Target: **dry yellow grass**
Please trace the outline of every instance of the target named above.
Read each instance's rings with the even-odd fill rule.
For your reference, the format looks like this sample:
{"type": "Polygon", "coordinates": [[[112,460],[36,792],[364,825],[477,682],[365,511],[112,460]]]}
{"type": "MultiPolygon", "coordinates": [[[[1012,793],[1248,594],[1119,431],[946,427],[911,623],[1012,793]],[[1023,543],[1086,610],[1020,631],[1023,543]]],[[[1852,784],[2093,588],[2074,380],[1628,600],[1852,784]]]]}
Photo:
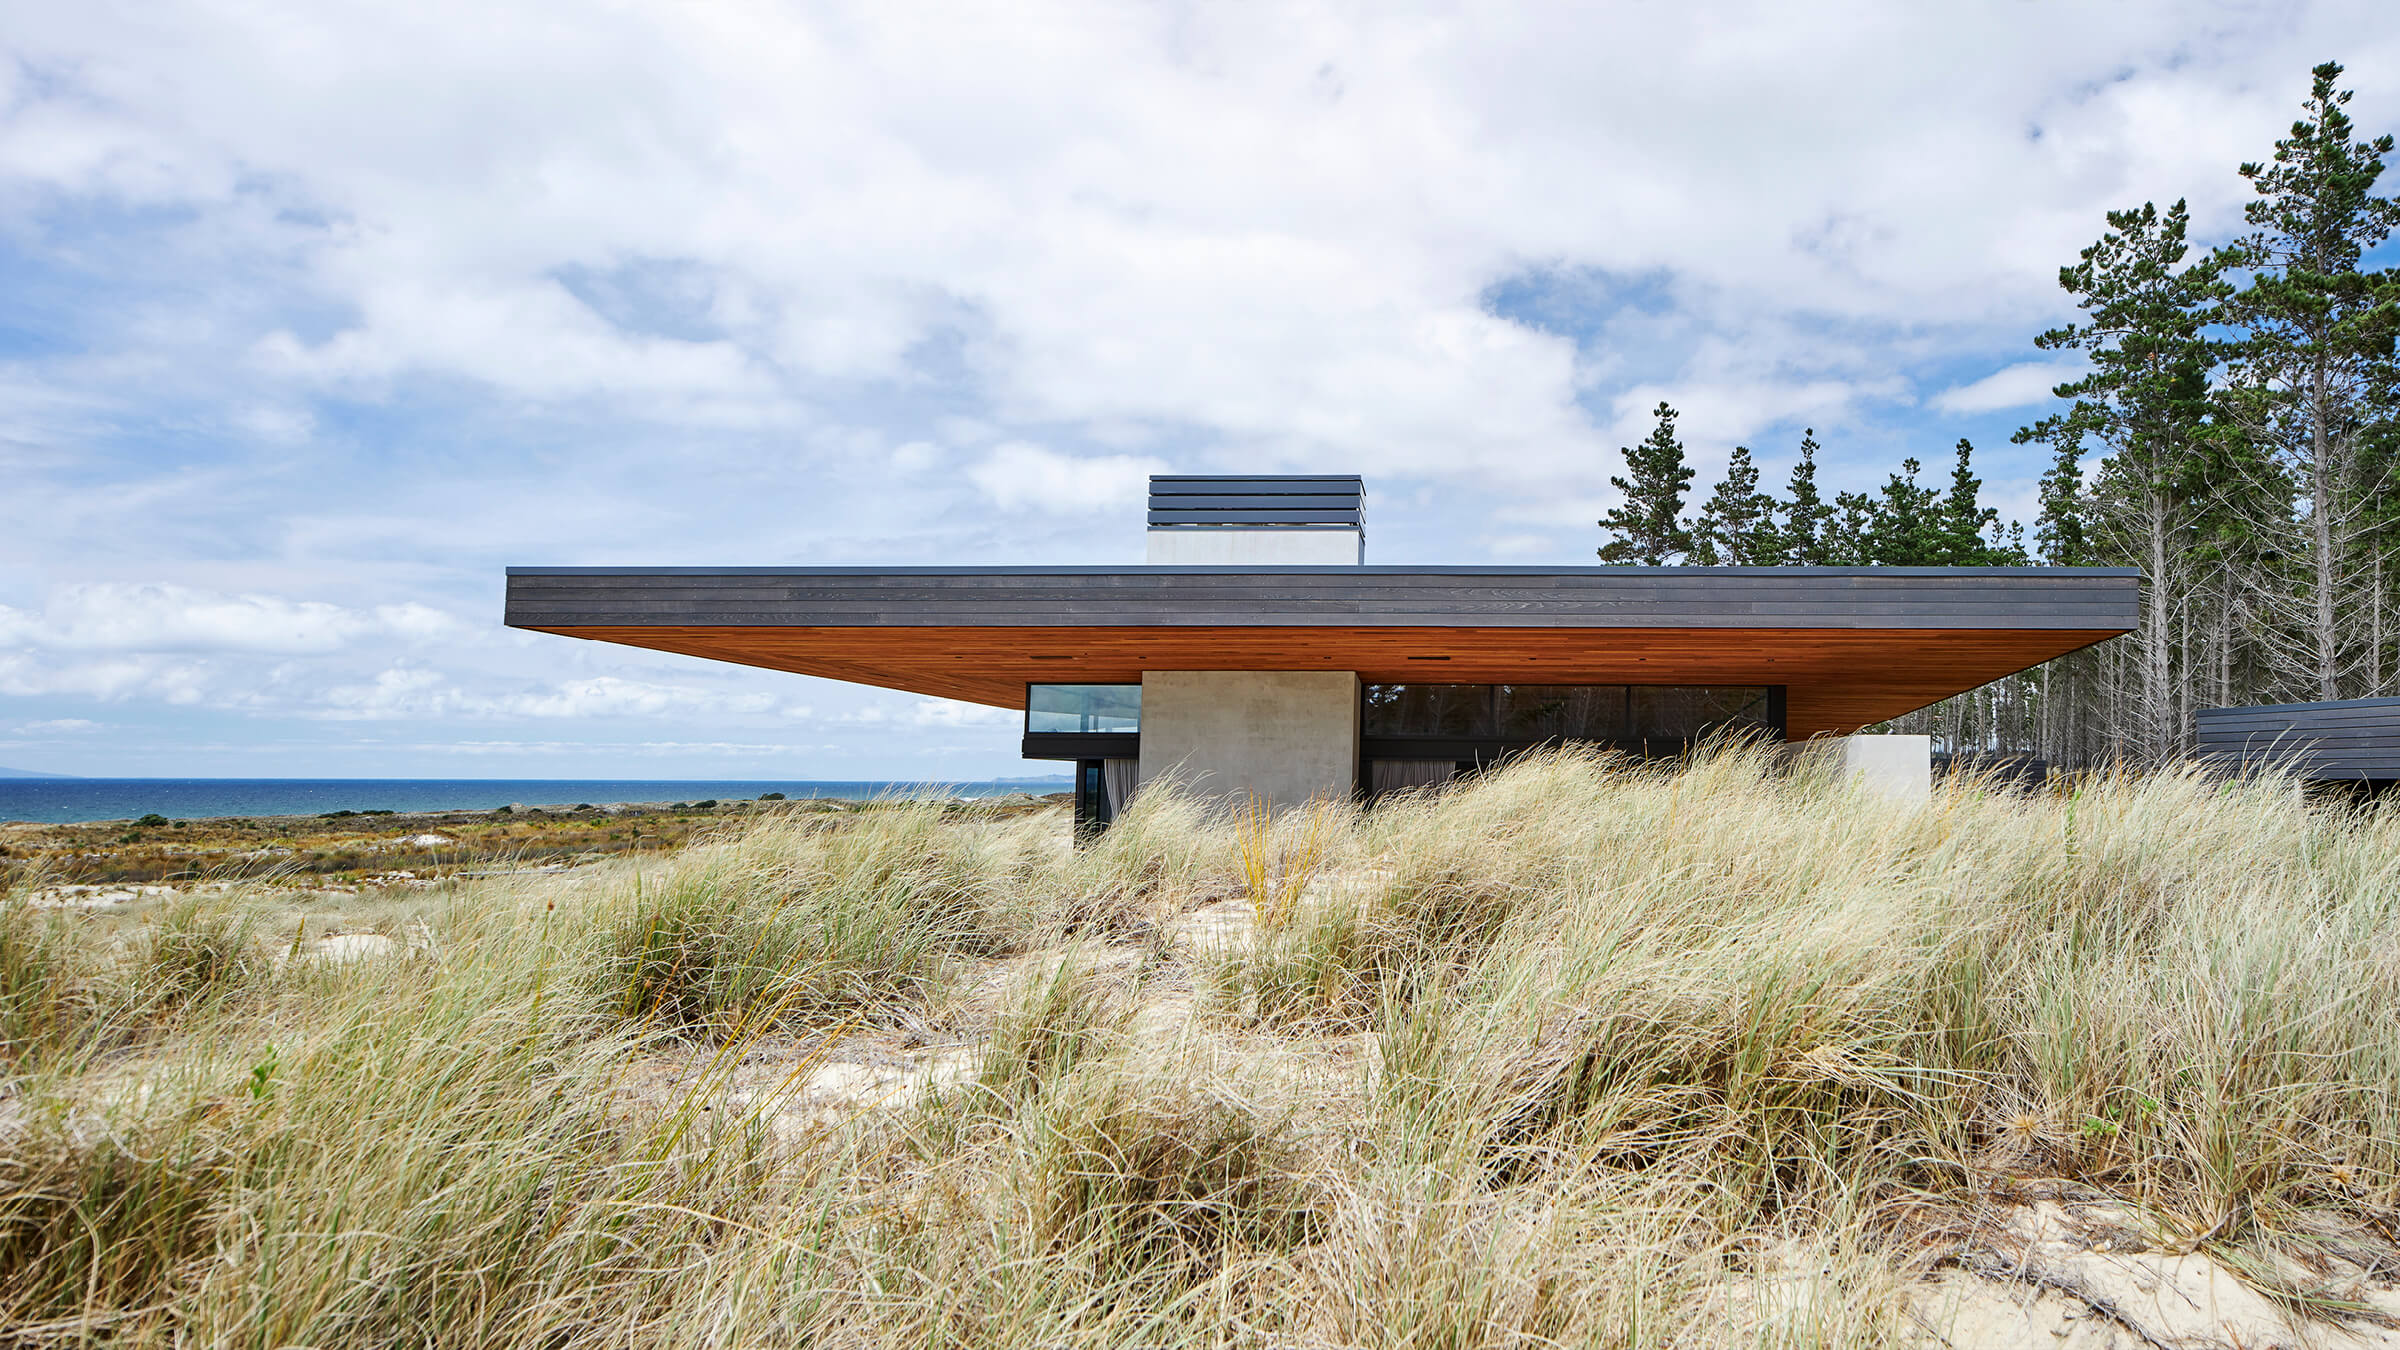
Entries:
{"type": "Polygon", "coordinates": [[[2279,1322],[2383,1335],[2400,1202],[2400,820],[2308,806],[2291,783],[2171,775],[2102,777],[2063,797],[2018,797],[1959,781],[1905,810],[1732,750],[1677,773],[1563,753],[1422,797],[1243,821],[1161,793],[1080,852],[1057,816],[997,819],[896,804],[831,821],[779,816],[668,858],[458,889],[410,950],[359,962],[296,959],[238,895],[169,905],[127,935],[84,915],[0,903],[0,1338],[27,1344],[1125,1346],[1936,1345],[1945,1297],[1986,1284],[2076,1305],[2095,1334],[2163,1334],[2077,1275],[2076,1252],[2136,1250],[2228,1273],[2279,1322]]]}

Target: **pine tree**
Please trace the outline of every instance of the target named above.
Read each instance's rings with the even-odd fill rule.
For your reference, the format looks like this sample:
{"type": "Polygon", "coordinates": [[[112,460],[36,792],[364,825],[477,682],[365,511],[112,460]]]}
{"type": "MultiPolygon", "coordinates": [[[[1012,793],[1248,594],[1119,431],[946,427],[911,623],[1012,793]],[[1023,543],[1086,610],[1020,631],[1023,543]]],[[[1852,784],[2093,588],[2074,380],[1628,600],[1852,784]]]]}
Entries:
{"type": "Polygon", "coordinates": [[[1611,563],[1661,566],[1680,561],[1692,548],[1692,533],[1681,512],[1694,472],[1685,460],[1684,447],[1675,435],[1676,410],[1662,400],[1655,411],[1656,427],[1639,446],[1621,448],[1631,479],[1612,476],[1610,481],[1626,499],[1598,523],[1614,537],[1597,551],[1600,558],[1611,563]]]}
{"type": "Polygon", "coordinates": [[[1777,535],[1782,563],[1792,566],[1822,566],[1832,564],[1827,538],[1834,512],[1820,496],[1816,480],[1818,446],[1812,428],[1804,430],[1799,459],[1787,480],[1787,499],[1778,506],[1784,521],[1777,535]]]}
{"type": "Polygon", "coordinates": [[[1874,501],[1865,494],[1853,491],[1839,492],[1828,512],[1820,543],[1825,566],[1866,566],[1876,563],[1878,526],[1874,501]]]}
{"type": "MultiPolygon", "coordinates": [[[[2090,544],[2081,465],[2082,443],[2078,437],[2060,437],[2052,466],[2040,481],[2040,509],[2035,532],[2040,558],[2045,565],[2065,567],[2093,565],[2094,559],[2090,544]]],[[[2034,439],[2029,428],[2018,433],[2018,442],[2034,439]]]]}
{"type": "Polygon", "coordinates": [[[1706,565],[1773,566],[1780,560],[1780,537],[1773,518],[1776,505],[1774,499],[1758,490],[1759,472],[1747,447],[1737,445],[1731,452],[1726,473],[1703,508],[1693,531],[1693,560],[1706,565]]]}
{"type": "Polygon", "coordinates": [[[2083,351],[2092,369],[2056,391],[2071,407],[2020,432],[2018,440],[2054,443],[2063,457],[2050,473],[2071,491],[2081,477],[2077,457],[2088,438],[2105,456],[2089,491],[2068,502],[2046,477],[2044,511],[2074,509],[2074,544],[2102,560],[2138,565],[2145,573],[2145,607],[2140,635],[2140,693],[2128,728],[2134,748],[2147,757],[2165,757],[2183,744],[2189,659],[2172,628],[2189,617],[2199,506],[2212,492],[2208,376],[2219,356],[2206,331],[2225,292],[2214,257],[2187,267],[2189,214],[2181,200],[2161,216],[2153,204],[2107,213],[2109,231],[2060,274],[2060,287],[2075,297],[2086,319],[2039,335],[2037,347],[2083,351]]]}
{"type": "Polygon", "coordinates": [[[1948,540],[1939,492],[1916,482],[1923,466],[1912,456],[1903,460],[1902,472],[1891,475],[1872,503],[1866,562],[1875,566],[1947,566],[1948,540]]]}
{"type": "Polygon", "coordinates": [[[2224,305],[2224,317],[2244,330],[2231,370],[2228,409],[2266,448],[2301,489],[2303,510],[2290,520],[2261,520],[2261,526],[2299,525],[2291,553],[2303,562],[2297,621],[2315,698],[2337,699],[2365,654],[2349,623],[2368,599],[2358,583],[2389,537],[2369,506],[2391,486],[2365,476],[2377,468],[2360,431],[2391,421],[2396,405],[2391,351],[2400,313],[2391,272],[2361,270],[2362,258],[2400,226],[2400,203],[2372,191],[2395,144],[2389,135],[2358,144],[2346,108],[2352,93],[2335,87],[2343,67],[2330,61],[2315,68],[2302,117],[2276,146],[2272,164],[2241,165],[2257,196],[2244,209],[2252,232],[2219,255],[2224,267],[2249,272],[2249,282],[2224,305]]]}
{"type": "MultiPolygon", "coordinates": [[[[2386,693],[2400,683],[2400,272],[2371,270],[2366,261],[2400,226],[2400,204],[2374,192],[2395,140],[2359,136],[2350,122],[2338,64],[2317,66],[2303,113],[2268,163],[2240,166],[2255,191],[2243,238],[2194,262],[2185,206],[2110,212],[2106,234],[2060,275],[2082,312],[2076,322],[2036,339],[2041,349],[2079,351],[2090,372],[2057,388],[2065,410],[2017,433],[2052,452],[2034,532],[2042,561],[2053,565],[2134,564],[2146,577],[2139,634],[2074,653],[2010,681],[1908,716],[1909,730],[1934,732],[1954,747],[2016,716],[2018,731],[2055,763],[2090,763],[2096,756],[2174,754],[2193,706],[2386,693]],[[1983,700],[2021,710],[1981,724],[1983,700]]],[[[1895,560],[1887,497],[1842,494],[1834,536],[1868,540],[1879,560],[1895,560]]]]}
{"type": "Polygon", "coordinates": [[[1983,505],[1979,499],[1982,480],[1971,472],[1972,444],[1962,437],[1955,447],[1956,456],[1950,489],[1942,502],[1939,515],[1943,565],[1969,567],[2009,566],[2023,561],[2022,548],[2013,550],[2006,544],[1997,509],[1983,505]]]}

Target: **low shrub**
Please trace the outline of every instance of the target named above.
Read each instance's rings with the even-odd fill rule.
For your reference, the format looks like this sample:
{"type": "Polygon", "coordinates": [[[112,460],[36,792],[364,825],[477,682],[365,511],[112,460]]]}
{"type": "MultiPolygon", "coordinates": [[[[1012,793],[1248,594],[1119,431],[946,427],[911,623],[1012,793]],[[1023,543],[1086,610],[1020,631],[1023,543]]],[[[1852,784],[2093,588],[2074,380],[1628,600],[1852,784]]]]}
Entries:
{"type": "Polygon", "coordinates": [[[591,975],[603,1005],[644,1028],[674,1034],[725,1034],[753,1018],[806,1023],[857,1020],[881,1023],[925,1003],[958,961],[1013,951],[1029,922],[1006,904],[1012,847],[988,829],[956,828],[934,804],[905,804],[852,817],[836,830],[815,831],[794,820],[760,827],[738,840],[698,846],[677,857],[660,881],[639,887],[602,933],[591,975]]]}
{"type": "Polygon", "coordinates": [[[1007,991],[981,1057],[970,1094],[1001,1111],[1013,1109],[1079,1067],[1123,1047],[1129,1027],[1131,1007],[1124,991],[1093,970],[1080,954],[1070,952],[1064,959],[1026,973],[1007,991]]]}
{"type": "Polygon", "coordinates": [[[252,910],[238,897],[184,894],[169,904],[152,919],[132,944],[127,963],[128,1003],[154,1015],[243,993],[260,982],[273,966],[259,939],[252,910]]]}
{"type": "Polygon", "coordinates": [[[88,1030],[90,962],[70,915],[36,908],[25,895],[0,893],[0,1068],[22,1072],[44,1058],[72,1050],[88,1030]]]}
{"type": "Polygon", "coordinates": [[[1311,1183],[1308,1167],[1278,1125],[1244,1104],[1194,1088],[1105,1073],[1083,1075],[1024,1120],[1008,1180],[1027,1230],[1050,1256],[1085,1266],[1100,1278],[1155,1294],[1157,1286],[1187,1287],[1207,1272],[1252,1252],[1289,1253],[1322,1232],[1324,1200],[1311,1183]]]}

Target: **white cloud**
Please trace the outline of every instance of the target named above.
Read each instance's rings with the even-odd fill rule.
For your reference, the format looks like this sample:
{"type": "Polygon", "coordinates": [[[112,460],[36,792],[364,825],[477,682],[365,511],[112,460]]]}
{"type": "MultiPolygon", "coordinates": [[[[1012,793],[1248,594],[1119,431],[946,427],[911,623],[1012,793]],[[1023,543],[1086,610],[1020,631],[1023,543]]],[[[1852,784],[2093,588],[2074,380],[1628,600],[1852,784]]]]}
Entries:
{"type": "Polygon", "coordinates": [[[1383,560],[1588,556],[1619,460],[1661,396],[1678,404],[1703,492],[1736,441],[1779,470],[1804,424],[1820,430],[1828,489],[1873,484],[1900,458],[1975,435],[1995,495],[2040,470],[1988,427],[2053,381],[2028,339],[2068,314],[2054,279],[2116,207],[2189,196],[2204,240],[2239,225],[2239,162],[2269,153],[2324,51],[2345,54],[2364,132],[2400,124],[2400,37],[2373,1],[2074,4],[1564,7],[1537,3],[1145,7],[1035,0],[981,18],[854,0],[800,6],[440,0],[383,7],[93,1],[15,7],[0,39],[0,197],[29,295],[0,382],[0,695],[111,703],[109,735],[194,746],[210,710],[314,748],[331,717],[563,740],[579,718],[645,729],[644,743],[770,745],[799,717],[867,756],[980,740],[1006,762],[1005,722],[920,712],[889,696],[497,628],[505,563],[1094,562],[1136,555],[1141,479],[1154,470],[1350,470],[1370,475],[1383,560]]]}
{"type": "Polygon", "coordinates": [[[188,707],[208,702],[220,685],[219,672],[203,661],[139,654],[92,659],[46,660],[27,653],[0,653],[0,694],[27,697],[66,696],[113,702],[142,697],[172,707],[188,707]]]}
{"type": "Polygon", "coordinates": [[[668,718],[809,718],[812,709],[764,691],[712,689],[601,676],[563,682],[539,689],[498,692],[470,691],[429,669],[400,667],[381,671],[369,682],[334,686],[323,694],[322,705],[307,714],[335,720],[531,719],[668,718]]]}
{"type": "Polygon", "coordinates": [[[460,626],[450,615],[415,601],[361,609],[263,594],[229,594],[166,584],[91,583],[58,588],[39,613],[0,605],[0,643],[50,651],[83,652],[236,651],[266,653],[312,653],[332,651],[366,636],[421,641],[448,635],[460,626]]]}
{"type": "Polygon", "coordinates": [[[75,718],[62,718],[31,721],[22,724],[16,729],[21,735],[40,735],[79,734],[99,730],[103,724],[89,719],[75,718]]]}
{"type": "Polygon", "coordinates": [[[1229,452],[1275,463],[1350,464],[1434,474],[1566,472],[1598,443],[1578,406],[1575,344],[1486,313],[1487,288],[1529,268],[1665,276],[1694,333],[1804,367],[1823,336],[1790,327],[1795,317],[1924,326],[2032,325],[2056,306],[2051,277],[2111,204],[2190,193],[2205,222],[2228,221],[2241,189],[2230,168],[2281,128],[2312,56],[2336,33],[2369,92],[2392,87],[2368,5],[2319,4],[2297,23],[2228,5],[2200,17],[2173,3],[1993,10],[1866,3],[1835,19],[1804,6],[1580,11],[1490,4],[1382,15],[1332,6],[1130,13],[1070,0],[1041,0],[988,22],[925,23],[907,10],[866,3],[698,14],[665,0],[588,10],[437,2],[407,10],[143,8],[139,24],[105,4],[46,7],[11,26],[16,55],[47,80],[24,84],[0,132],[0,180],[84,198],[177,204],[207,212],[310,288],[310,323],[265,322],[244,350],[302,383],[460,378],[538,401],[592,398],[663,420],[796,414],[818,382],[915,381],[925,343],[948,344],[1004,421],[1206,427],[1229,452]]]}
{"type": "Polygon", "coordinates": [[[1487,553],[1497,558],[1514,559],[1538,556],[1551,552],[1557,544],[1551,536],[1527,533],[1487,536],[1482,542],[1487,553]]]}
{"type": "Polygon", "coordinates": [[[1146,497],[1148,476],[1166,471],[1165,462],[1149,457],[1114,455],[1084,458],[1059,453],[1029,442],[1011,442],[997,447],[967,473],[969,478],[993,503],[1004,510],[1076,515],[1137,507],[1146,497]]]}
{"type": "Polygon", "coordinates": [[[951,700],[925,700],[916,704],[910,714],[911,724],[918,727],[955,727],[1012,725],[1020,722],[1023,715],[1020,711],[951,700]]]}
{"type": "Polygon", "coordinates": [[[2048,362],[2029,362],[2012,365],[1973,382],[1943,390],[1929,400],[1930,406],[1941,411],[1964,414],[2000,411],[2048,402],[2055,386],[2078,377],[2085,369],[2079,364],[2048,362]]]}
{"type": "Polygon", "coordinates": [[[500,740],[464,740],[418,743],[405,747],[413,753],[478,758],[506,758],[531,755],[545,758],[636,755],[648,758],[688,761],[698,757],[806,756],[829,748],[823,744],[713,741],[538,741],[506,739],[500,740]]]}
{"type": "Polygon", "coordinates": [[[316,429],[314,417],[305,409],[268,405],[255,405],[236,410],[232,418],[233,425],[271,444],[284,445],[299,445],[307,442],[316,429]]]}

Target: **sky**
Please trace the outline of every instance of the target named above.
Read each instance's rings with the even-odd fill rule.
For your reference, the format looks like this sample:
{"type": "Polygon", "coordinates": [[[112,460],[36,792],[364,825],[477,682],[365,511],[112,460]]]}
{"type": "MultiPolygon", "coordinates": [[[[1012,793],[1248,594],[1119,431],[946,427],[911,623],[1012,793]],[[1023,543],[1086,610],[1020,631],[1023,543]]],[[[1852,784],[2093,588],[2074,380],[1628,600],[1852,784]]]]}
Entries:
{"type": "Polygon", "coordinates": [[[2042,454],[2008,443],[2070,371],[2030,339],[2074,313],[2055,280],[2115,208],[2186,197],[2207,241],[2239,229],[2241,161],[2269,156],[2323,59],[2344,61],[2362,131],[2400,130],[2400,31],[2383,4],[2006,4],[916,5],[852,4],[0,0],[0,766],[115,776],[982,778],[1044,771],[1017,758],[1015,713],[503,628],[508,564],[1138,563],[1148,473],[1353,471],[1367,476],[1370,562],[1589,564],[1620,456],[1670,399],[1706,490],[1738,442],[1778,485],[1813,426],[1830,488],[1871,487],[1911,454],[1939,478],[1963,435],[2003,512],[2030,520],[2042,454]]]}

